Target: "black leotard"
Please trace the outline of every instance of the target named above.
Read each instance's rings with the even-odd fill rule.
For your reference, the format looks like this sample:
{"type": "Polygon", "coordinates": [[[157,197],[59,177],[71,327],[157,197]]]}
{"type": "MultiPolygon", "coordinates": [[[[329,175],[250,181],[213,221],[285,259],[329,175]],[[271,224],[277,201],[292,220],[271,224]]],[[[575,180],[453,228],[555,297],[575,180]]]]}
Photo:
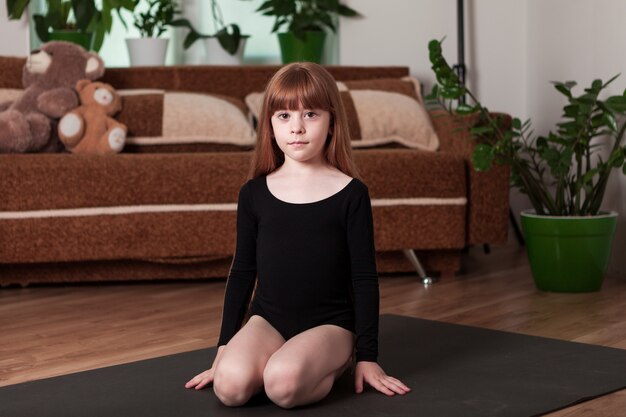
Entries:
{"type": "Polygon", "coordinates": [[[289,203],[276,198],[267,187],[266,176],[261,176],[247,182],[240,188],[237,215],[237,238],[236,251],[227,282],[219,346],[227,343],[241,327],[258,273],[258,282],[250,313],[260,315],[276,328],[286,340],[305,330],[324,324],[334,324],[356,333],[356,360],[376,361],[378,350],[378,328],[379,298],[378,277],[376,268],[371,205],[367,186],[358,179],[353,179],[340,191],[325,199],[310,203],[289,203]]]}

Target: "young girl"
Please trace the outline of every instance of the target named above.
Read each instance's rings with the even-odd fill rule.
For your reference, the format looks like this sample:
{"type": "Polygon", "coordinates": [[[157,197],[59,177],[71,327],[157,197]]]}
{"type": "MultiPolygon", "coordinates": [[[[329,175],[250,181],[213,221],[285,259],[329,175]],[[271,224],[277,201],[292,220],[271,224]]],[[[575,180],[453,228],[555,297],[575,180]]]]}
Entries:
{"type": "Polygon", "coordinates": [[[236,251],[226,287],[222,324],[217,353],[212,367],[189,381],[185,387],[200,389],[212,382],[216,396],[227,406],[241,406],[262,389],[272,401],[284,409],[319,401],[329,393],[335,380],[348,368],[356,350],[355,389],[360,394],[365,382],[388,396],[407,393],[411,390],[399,380],[387,375],[377,363],[379,298],[371,207],[367,186],[360,181],[352,159],[346,116],[335,81],[323,67],[310,63],[294,63],[281,68],[268,83],[258,127],[258,141],[249,181],[239,190],[236,251]],[[258,283],[249,311],[250,319],[241,328],[258,275],[258,283]]]}

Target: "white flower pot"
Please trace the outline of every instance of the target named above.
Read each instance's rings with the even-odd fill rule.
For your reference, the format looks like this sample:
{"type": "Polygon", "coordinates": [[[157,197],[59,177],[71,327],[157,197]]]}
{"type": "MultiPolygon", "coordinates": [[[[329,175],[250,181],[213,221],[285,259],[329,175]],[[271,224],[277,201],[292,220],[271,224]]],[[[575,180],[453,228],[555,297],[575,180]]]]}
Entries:
{"type": "Polygon", "coordinates": [[[217,39],[218,38],[205,38],[204,41],[207,57],[206,62],[212,65],[241,65],[243,61],[243,55],[245,47],[246,39],[244,36],[240,42],[238,51],[233,56],[224,50],[217,39]]]}
{"type": "Polygon", "coordinates": [[[165,64],[165,60],[167,49],[169,39],[163,38],[127,38],[126,40],[131,66],[161,66],[165,64]]]}

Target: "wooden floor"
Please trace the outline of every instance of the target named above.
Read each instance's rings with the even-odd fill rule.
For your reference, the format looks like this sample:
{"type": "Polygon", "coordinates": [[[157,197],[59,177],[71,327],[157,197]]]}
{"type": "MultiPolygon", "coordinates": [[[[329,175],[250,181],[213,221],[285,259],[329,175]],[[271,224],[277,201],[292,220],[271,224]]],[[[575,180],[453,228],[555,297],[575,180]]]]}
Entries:
{"type": "MultiPolygon", "coordinates": [[[[58,286],[0,289],[0,386],[212,346],[218,338],[225,281],[58,286]]],[[[556,294],[539,292],[534,288],[524,251],[513,242],[503,247],[494,248],[488,256],[479,248],[472,248],[463,258],[463,271],[454,278],[424,288],[414,276],[381,276],[381,313],[390,313],[607,346],[626,349],[626,280],[608,276],[601,292],[584,294],[556,294]]],[[[602,417],[626,415],[626,390],[551,414],[552,417],[602,417]]]]}

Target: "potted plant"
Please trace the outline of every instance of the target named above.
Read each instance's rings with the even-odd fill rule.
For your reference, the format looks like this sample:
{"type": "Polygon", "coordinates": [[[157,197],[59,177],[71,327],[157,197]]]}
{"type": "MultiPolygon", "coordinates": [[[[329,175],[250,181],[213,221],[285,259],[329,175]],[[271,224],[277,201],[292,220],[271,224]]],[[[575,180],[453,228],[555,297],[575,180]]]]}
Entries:
{"type": "Polygon", "coordinates": [[[437,82],[428,98],[471,125],[471,133],[477,142],[472,157],[474,168],[479,171],[489,170],[493,163],[511,166],[511,185],[529,197],[534,210],[522,211],[522,224],[525,235],[530,265],[537,287],[542,290],[572,292],[600,290],[608,263],[618,213],[603,211],[601,207],[610,174],[617,169],[626,174],[626,148],[623,144],[626,125],[626,93],[602,99],[600,94],[617,76],[606,82],[597,79],[580,95],[575,95],[573,89],[577,85],[573,81],[553,83],[557,91],[565,96],[567,102],[563,109],[562,121],[557,124],[557,129],[546,136],[534,137],[530,130],[530,121],[522,122],[514,117],[510,123],[505,123],[506,117],[489,112],[460,80],[442,55],[441,42],[434,40],[429,43],[430,58],[437,82]],[[597,152],[601,149],[600,138],[609,138],[610,154],[604,158],[597,152]],[[472,102],[453,107],[453,102],[466,94],[472,102]]]}
{"type": "Polygon", "coordinates": [[[130,62],[132,66],[151,66],[164,64],[169,39],[160,37],[174,21],[175,16],[181,13],[177,0],[149,0],[145,1],[146,7],[137,11],[142,0],[135,0],[135,5],[136,11],[133,16],[134,20],[133,25],[140,31],[140,38],[127,38],[126,41],[129,53],[130,62]]]}
{"type": "MultiPolygon", "coordinates": [[[[94,0],[46,0],[46,14],[34,14],[33,19],[38,38],[43,42],[51,40],[63,40],[75,42],[89,50],[99,51],[103,43],[105,35],[111,31],[112,25],[112,13],[116,11],[125,27],[125,23],[120,14],[120,9],[133,10],[135,5],[134,0],[108,0],[104,2],[106,7],[98,8],[94,0]]],[[[6,0],[9,19],[20,19],[25,9],[29,4],[31,0],[6,0]]]]}
{"type": "Polygon", "coordinates": [[[360,16],[358,12],[336,0],[267,0],[256,10],[266,16],[275,16],[275,22],[271,33],[275,33],[286,26],[287,31],[278,34],[283,64],[298,61],[312,61],[320,64],[326,35],[325,29],[336,33],[336,20],[337,16],[353,17],[360,16]]]}
{"type": "Polygon", "coordinates": [[[223,16],[217,0],[210,0],[212,22],[216,33],[210,34],[202,34],[195,29],[188,20],[182,19],[177,20],[172,23],[173,26],[186,27],[189,31],[183,42],[184,49],[188,49],[195,42],[200,39],[204,40],[206,50],[209,63],[227,65],[234,65],[242,63],[245,42],[249,36],[241,34],[241,30],[237,24],[224,24],[223,16]]]}

